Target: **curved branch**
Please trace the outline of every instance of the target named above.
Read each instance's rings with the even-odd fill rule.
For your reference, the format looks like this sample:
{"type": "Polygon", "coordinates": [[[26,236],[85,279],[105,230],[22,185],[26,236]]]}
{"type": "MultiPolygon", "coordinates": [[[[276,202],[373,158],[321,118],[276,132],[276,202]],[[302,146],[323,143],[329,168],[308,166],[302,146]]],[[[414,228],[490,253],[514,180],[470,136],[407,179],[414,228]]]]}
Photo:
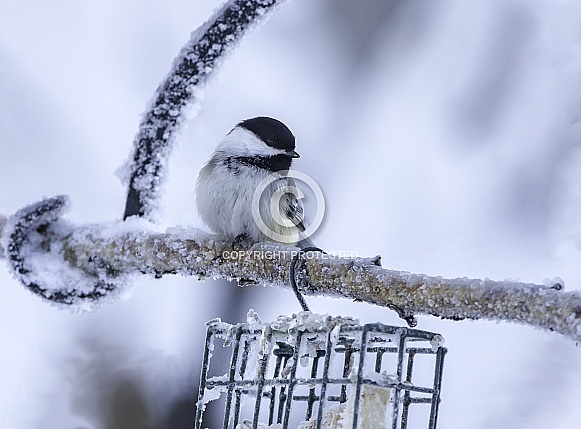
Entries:
{"type": "MultiPolygon", "coordinates": [[[[256,244],[248,249],[233,251],[231,243],[197,230],[170,229],[165,233],[144,231],[144,223],[125,222],[120,224],[73,227],[60,220],[46,225],[62,209],[58,202],[47,200],[23,210],[8,221],[5,244],[15,272],[27,287],[47,300],[86,309],[117,296],[126,283],[129,275],[141,273],[160,277],[166,274],[194,275],[200,278],[235,278],[248,283],[262,283],[290,289],[288,278],[291,260],[299,249],[266,243],[256,244]],[[61,267],[55,269],[57,273],[47,277],[44,270],[47,265],[61,267]],[[17,247],[26,249],[26,260],[16,251],[17,247]],[[53,209],[44,211],[43,204],[53,209]],[[61,299],[65,290],[67,299],[61,299]],[[29,214],[42,212],[42,216],[29,214]],[[79,283],[81,272],[84,280],[79,283]]],[[[404,317],[423,314],[452,319],[480,319],[510,321],[558,332],[576,341],[581,341],[581,293],[561,291],[559,282],[550,286],[504,281],[481,280],[464,278],[449,279],[380,268],[380,258],[336,258],[331,255],[308,253],[297,269],[298,287],[306,295],[320,295],[348,298],[390,308],[398,308],[404,317]]]]}
{"type": "Polygon", "coordinates": [[[122,289],[124,277],[121,273],[114,273],[109,283],[102,275],[86,273],[82,270],[69,267],[63,270],[63,260],[58,250],[62,239],[72,233],[72,227],[61,221],[56,228],[54,224],[68,207],[68,198],[64,196],[57,196],[30,205],[20,210],[7,221],[0,236],[5,243],[5,254],[14,275],[23,285],[33,293],[53,303],[69,306],[77,304],[79,309],[90,309],[96,303],[110,300],[122,289]]]}
{"type": "Polygon", "coordinates": [[[144,115],[134,142],[134,150],[130,167],[129,186],[124,215],[124,219],[133,216],[144,217],[150,221],[154,216],[156,203],[159,197],[159,186],[171,149],[175,132],[183,122],[185,107],[196,102],[199,97],[199,90],[205,83],[224,57],[251,27],[264,19],[274,7],[287,0],[229,0],[204,24],[192,34],[192,38],[183,48],[175,60],[171,71],[157,89],[152,105],[144,115]]]}

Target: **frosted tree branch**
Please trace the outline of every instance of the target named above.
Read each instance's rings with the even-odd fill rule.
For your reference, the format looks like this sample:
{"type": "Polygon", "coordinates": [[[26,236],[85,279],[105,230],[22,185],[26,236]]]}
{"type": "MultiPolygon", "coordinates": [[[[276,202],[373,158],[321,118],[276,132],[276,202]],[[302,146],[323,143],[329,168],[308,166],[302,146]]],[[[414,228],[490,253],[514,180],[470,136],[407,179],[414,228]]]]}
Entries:
{"type": "MultiPolygon", "coordinates": [[[[132,275],[149,274],[159,278],[170,273],[203,278],[226,278],[290,289],[288,278],[291,258],[298,249],[261,242],[248,249],[234,251],[231,243],[196,230],[171,229],[163,233],[147,231],[142,220],[138,225],[128,222],[120,224],[74,227],[59,219],[67,202],[63,196],[35,203],[20,211],[9,220],[5,227],[4,240],[8,258],[15,275],[33,292],[50,301],[76,308],[89,309],[120,294],[132,275]],[[46,266],[61,267],[47,275],[46,266]]],[[[385,269],[380,266],[380,258],[336,258],[315,253],[304,258],[298,269],[299,288],[304,295],[342,297],[391,308],[395,305],[406,316],[423,314],[452,319],[479,319],[515,322],[560,333],[575,341],[581,341],[581,293],[560,291],[560,283],[540,285],[506,281],[481,280],[464,278],[448,279],[385,269]]]]}
{"type": "Polygon", "coordinates": [[[176,59],[170,72],[159,86],[148,111],[144,114],[135,140],[129,176],[129,185],[124,218],[136,216],[153,220],[156,204],[159,198],[160,184],[174,140],[175,132],[184,120],[186,106],[196,103],[202,87],[225,56],[251,27],[256,25],[269,15],[273,8],[287,0],[228,0],[209,20],[193,33],[190,41],[184,46],[176,59]]]}

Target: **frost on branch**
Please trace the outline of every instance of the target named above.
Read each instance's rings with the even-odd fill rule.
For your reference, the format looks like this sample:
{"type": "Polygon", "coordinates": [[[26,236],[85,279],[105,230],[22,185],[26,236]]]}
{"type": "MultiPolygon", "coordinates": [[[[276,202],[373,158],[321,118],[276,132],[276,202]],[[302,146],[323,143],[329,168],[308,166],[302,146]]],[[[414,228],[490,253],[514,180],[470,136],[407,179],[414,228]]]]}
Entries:
{"type": "MultiPolygon", "coordinates": [[[[99,226],[73,227],[58,218],[67,202],[62,196],[34,204],[20,211],[8,221],[3,240],[9,262],[16,276],[32,291],[53,302],[91,308],[101,302],[113,299],[123,292],[128,276],[140,273],[161,277],[166,274],[194,275],[200,278],[229,278],[242,279],[247,283],[265,284],[289,289],[289,269],[291,260],[299,249],[267,243],[259,243],[246,250],[232,251],[232,243],[197,230],[173,228],[164,233],[154,232],[146,221],[117,223],[99,226]]],[[[581,293],[560,291],[560,282],[538,285],[507,281],[497,281],[462,278],[448,279],[385,269],[379,266],[379,258],[339,258],[314,252],[308,255],[297,269],[298,287],[303,294],[340,297],[363,301],[388,308],[398,307],[404,316],[429,315],[452,319],[480,319],[516,322],[560,333],[576,341],[581,341],[581,293]]]]}
{"type": "Polygon", "coordinates": [[[211,18],[192,34],[191,40],[184,46],[176,59],[170,72],[158,88],[149,109],[142,119],[139,130],[134,142],[134,150],[128,175],[129,187],[124,217],[143,216],[150,220],[155,216],[160,184],[171,149],[175,133],[183,121],[186,107],[197,102],[200,94],[200,89],[224,57],[251,27],[264,19],[274,7],[286,0],[228,0],[211,18]]]}
{"type": "Polygon", "coordinates": [[[91,310],[102,303],[113,300],[125,290],[129,281],[126,274],[111,272],[107,266],[94,267],[90,274],[86,269],[76,268],[65,259],[63,244],[74,234],[74,226],[59,219],[68,204],[68,199],[63,195],[32,204],[20,210],[8,220],[4,228],[2,240],[7,260],[14,275],[21,283],[33,293],[54,304],[65,306],[72,310],[91,310]]]}

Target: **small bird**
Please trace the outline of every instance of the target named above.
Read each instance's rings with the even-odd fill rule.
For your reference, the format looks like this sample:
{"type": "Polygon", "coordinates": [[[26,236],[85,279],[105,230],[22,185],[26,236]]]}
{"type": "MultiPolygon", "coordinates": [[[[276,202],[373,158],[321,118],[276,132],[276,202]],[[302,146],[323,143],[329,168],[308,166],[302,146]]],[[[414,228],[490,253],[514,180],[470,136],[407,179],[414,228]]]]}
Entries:
{"type": "Polygon", "coordinates": [[[293,160],[300,157],[295,150],[295,137],[286,125],[275,119],[268,117],[256,117],[239,122],[219,144],[208,163],[201,170],[198,178],[196,201],[201,218],[213,231],[237,242],[251,241],[258,242],[267,240],[290,245],[297,245],[302,248],[314,247],[313,243],[303,234],[305,230],[303,208],[299,198],[301,194],[289,172],[293,160]]]}

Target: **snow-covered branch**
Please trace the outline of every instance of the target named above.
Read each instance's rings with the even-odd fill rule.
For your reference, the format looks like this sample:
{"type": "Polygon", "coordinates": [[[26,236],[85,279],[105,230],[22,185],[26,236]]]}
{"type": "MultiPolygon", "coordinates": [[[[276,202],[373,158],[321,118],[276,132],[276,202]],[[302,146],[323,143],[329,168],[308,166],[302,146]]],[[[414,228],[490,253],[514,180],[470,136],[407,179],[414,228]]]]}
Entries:
{"type": "MultiPolygon", "coordinates": [[[[502,282],[464,278],[448,279],[385,269],[378,266],[379,258],[334,259],[313,252],[302,267],[299,275],[301,292],[307,295],[332,296],[358,300],[385,307],[395,306],[403,311],[404,316],[424,314],[453,319],[480,319],[514,321],[561,333],[577,341],[581,341],[581,294],[574,292],[564,292],[548,286],[506,281],[502,282]]],[[[288,270],[291,258],[298,249],[261,243],[240,252],[232,251],[231,243],[217,240],[216,237],[188,238],[174,232],[163,234],[133,233],[107,239],[82,234],[65,245],[69,259],[82,269],[94,269],[96,264],[110,266],[115,272],[126,273],[135,272],[152,273],[158,276],[170,273],[216,278],[233,278],[290,289],[288,270]]]]}
{"type": "Polygon", "coordinates": [[[149,109],[143,116],[138,133],[134,141],[134,149],[128,173],[129,186],[124,217],[142,216],[150,220],[154,218],[156,204],[159,198],[160,185],[177,130],[184,120],[186,107],[197,102],[200,95],[200,90],[226,55],[249,29],[261,22],[273,11],[274,7],[287,0],[228,0],[209,20],[193,33],[189,42],[184,46],[176,59],[170,72],[159,86],[149,109]]]}
{"type": "MultiPolygon", "coordinates": [[[[207,278],[236,278],[246,283],[257,283],[289,288],[289,268],[292,257],[298,249],[261,242],[247,249],[233,250],[232,243],[197,230],[171,229],[165,232],[157,232],[141,220],[107,225],[75,227],[59,219],[66,204],[66,198],[58,197],[34,204],[20,211],[7,222],[4,240],[8,258],[16,276],[35,293],[50,301],[82,309],[89,309],[120,294],[131,276],[149,274],[159,277],[170,273],[207,278]]],[[[581,341],[581,293],[560,291],[560,283],[538,285],[507,281],[502,282],[462,278],[448,279],[385,269],[380,266],[380,258],[336,258],[314,252],[305,256],[297,271],[299,289],[306,295],[322,295],[353,299],[391,308],[396,307],[407,317],[421,314],[453,319],[480,319],[516,322],[560,333],[576,341],[581,341]]]]}

